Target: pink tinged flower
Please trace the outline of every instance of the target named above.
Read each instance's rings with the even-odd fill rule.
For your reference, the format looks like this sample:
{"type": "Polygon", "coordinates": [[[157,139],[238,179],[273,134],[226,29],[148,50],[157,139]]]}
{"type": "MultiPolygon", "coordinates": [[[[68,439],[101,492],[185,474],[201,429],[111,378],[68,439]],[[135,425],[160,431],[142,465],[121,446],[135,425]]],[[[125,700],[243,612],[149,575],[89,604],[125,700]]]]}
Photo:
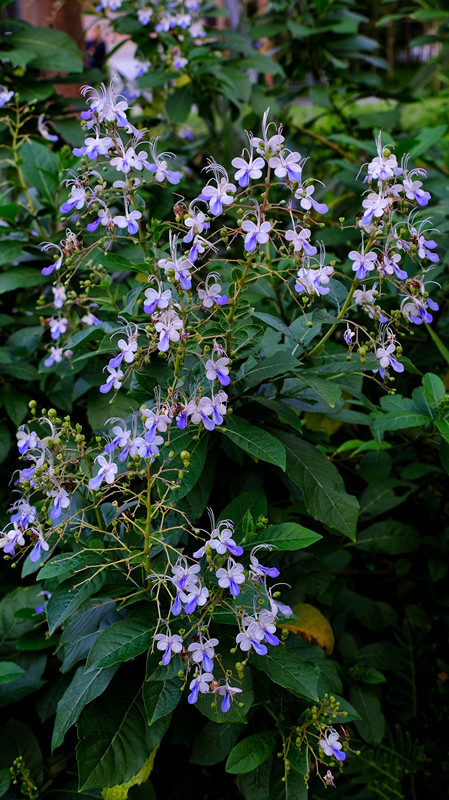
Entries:
{"type": "Polygon", "coordinates": [[[327,213],[329,209],[326,204],[317,202],[312,196],[315,190],[315,186],[311,185],[306,187],[301,184],[295,192],[295,196],[300,202],[301,208],[308,211],[313,207],[316,212],[320,214],[327,213]]]}
{"type": "Polygon", "coordinates": [[[169,309],[158,314],[155,323],[155,329],[160,335],[158,346],[158,350],[161,352],[166,352],[169,348],[170,342],[178,342],[180,339],[180,333],[183,329],[183,323],[176,313],[173,309],[169,309]]]}
{"type": "Polygon", "coordinates": [[[216,360],[210,359],[207,361],[205,366],[206,372],[206,378],[211,381],[215,381],[218,377],[219,382],[224,386],[229,385],[231,380],[229,376],[229,369],[227,365],[230,363],[230,359],[222,357],[216,360]]]}
{"type": "Polygon", "coordinates": [[[302,229],[298,232],[296,228],[292,230],[287,230],[285,236],[286,240],[293,243],[294,247],[294,253],[303,251],[309,255],[314,255],[318,252],[315,246],[311,245],[309,240],[311,235],[311,231],[307,229],[302,229]]]}
{"type": "Polygon", "coordinates": [[[223,213],[223,205],[230,205],[234,200],[233,194],[236,189],[235,185],[227,182],[226,178],[222,178],[216,186],[206,185],[201,192],[200,198],[205,200],[208,202],[211,213],[215,216],[217,216],[223,213]]]}
{"type": "Polygon", "coordinates": [[[327,728],[324,733],[324,738],[319,740],[319,744],[326,756],[333,756],[338,761],[344,761],[346,758],[346,753],[342,749],[342,745],[339,741],[340,736],[334,728],[327,728]]]}
{"type": "Polygon", "coordinates": [[[214,691],[219,695],[223,696],[223,700],[220,707],[222,712],[226,713],[230,708],[231,702],[236,694],[241,693],[242,689],[235,687],[230,686],[226,681],[225,685],[217,687],[214,691]]]}
{"type": "Polygon", "coordinates": [[[170,662],[172,654],[177,654],[181,652],[183,648],[183,642],[182,637],[178,634],[171,634],[170,628],[167,625],[167,634],[156,634],[153,640],[157,641],[157,649],[164,652],[162,659],[162,663],[165,667],[170,662]]]}
{"type": "Polygon", "coordinates": [[[354,250],[349,252],[349,258],[354,261],[352,268],[352,270],[356,272],[356,276],[359,280],[363,280],[366,276],[366,273],[374,269],[377,259],[377,255],[373,252],[369,252],[365,254],[363,246],[360,253],[354,250]]]}
{"type": "Polygon", "coordinates": [[[271,224],[267,221],[261,223],[259,219],[257,223],[255,223],[249,220],[244,220],[241,225],[242,229],[246,234],[244,241],[244,245],[247,252],[253,252],[256,248],[258,244],[265,244],[269,239],[269,232],[271,229],[271,224]]]}
{"type": "Polygon", "coordinates": [[[191,704],[195,703],[197,701],[199,693],[205,693],[209,692],[210,688],[210,682],[215,679],[212,673],[208,672],[203,672],[191,681],[189,685],[190,693],[188,697],[188,703],[191,704]]]}
{"type": "Polygon", "coordinates": [[[398,167],[396,155],[392,154],[387,157],[383,156],[380,151],[379,155],[372,160],[368,165],[368,174],[367,178],[369,181],[373,180],[385,181],[395,176],[399,175],[403,171],[398,167]]]}
{"type": "Polygon", "coordinates": [[[149,288],[145,290],[144,313],[151,314],[155,311],[156,307],[163,310],[169,307],[172,297],[172,292],[170,289],[164,290],[160,281],[157,281],[158,287],[157,289],[149,288]]]}
{"type": "MultiPolygon", "coordinates": [[[[124,375],[123,371],[119,368],[116,368],[108,364],[106,368],[110,374],[109,375],[106,382],[102,385],[101,385],[99,389],[101,393],[107,393],[113,388],[117,390],[120,389],[124,375]]],[[[122,354],[119,355],[122,357],[122,354]]]]}
{"type": "Polygon", "coordinates": [[[90,479],[88,485],[91,490],[97,490],[103,481],[110,485],[114,482],[118,467],[112,460],[111,455],[107,460],[103,454],[97,456],[95,460],[100,466],[99,471],[96,476],[90,479]]]}
{"type": "Polygon", "coordinates": [[[81,322],[89,326],[101,324],[101,320],[97,317],[89,310],[81,319],[81,322]]]}
{"type": "Polygon", "coordinates": [[[240,593],[239,584],[243,584],[245,581],[244,568],[242,564],[237,564],[232,557],[229,557],[227,563],[226,568],[221,568],[217,570],[216,575],[218,579],[219,585],[222,588],[229,588],[232,596],[237,597],[240,593]]]}
{"type": "Polygon", "coordinates": [[[351,330],[348,324],[343,334],[343,338],[346,344],[349,346],[352,344],[352,339],[353,339],[355,335],[355,331],[351,330]]]}

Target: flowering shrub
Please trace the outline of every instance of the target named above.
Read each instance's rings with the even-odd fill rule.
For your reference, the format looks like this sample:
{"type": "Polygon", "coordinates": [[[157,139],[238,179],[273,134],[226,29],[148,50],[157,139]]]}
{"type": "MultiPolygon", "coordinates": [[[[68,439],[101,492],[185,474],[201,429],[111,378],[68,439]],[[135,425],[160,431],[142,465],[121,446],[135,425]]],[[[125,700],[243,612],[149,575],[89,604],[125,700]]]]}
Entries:
{"type": "MultiPolygon", "coordinates": [[[[372,438],[348,443],[351,449],[383,456],[383,431],[429,424],[447,438],[445,390],[437,376],[427,375],[409,400],[395,396],[394,378],[414,366],[401,349],[400,336],[414,327],[430,323],[438,304],[429,295],[428,271],[438,260],[430,222],[419,214],[431,197],[423,187],[424,169],[411,169],[377,138],[377,156],[366,166],[361,209],[354,224],[361,243],[343,262],[328,258],[320,239],[328,211],[319,183],[308,176],[306,160],[286,147],[282,130],[264,114],[260,136],[248,135],[248,146],[225,167],[211,158],[204,168],[206,181],[197,197],[178,196],[188,182],[172,153],[165,153],[157,140],[129,120],[127,99],[115,93],[114,82],[97,90],[85,86],[84,144],[75,149],[60,210],[67,226],[64,238],[42,243],[42,274],[54,281],[39,301],[46,348],[39,367],[44,383],[66,378],[78,398],[88,392],[87,419],[80,422],[30,401],[31,418],[16,433],[21,466],[14,476],[9,525],[4,528],[0,543],[8,558],[25,554],[24,576],[38,570],[40,599],[34,613],[45,616],[51,638],[62,628],[58,653],[63,674],[82,661],[59,696],[52,745],[59,748],[72,725],[78,725],[79,790],[118,787],[122,793],[149,774],[157,748],[183,695],[209,719],[208,734],[228,725],[219,760],[227,756],[226,771],[241,776],[269,769],[270,797],[304,793],[313,768],[324,784],[333,786],[348,750],[345,722],[360,721],[358,710],[340,697],[341,681],[334,663],[294,634],[304,630],[294,586],[290,608],[271,580],[291,580],[295,554],[337,533],[354,541],[359,509],[355,496],[347,493],[338,469],[310,439],[305,414],[331,413],[372,430],[372,438]],[[145,212],[159,185],[174,195],[174,220],[161,222],[145,212]],[[366,383],[386,393],[380,410],[364,393],[366,383]],[[206,529],[200,527],[207,503],[222,512],[206,529]],[[237,742],[247,719],[255,732],[237,742]]],[[[333,647],[312,637],[328,653],[333,647]]]]}

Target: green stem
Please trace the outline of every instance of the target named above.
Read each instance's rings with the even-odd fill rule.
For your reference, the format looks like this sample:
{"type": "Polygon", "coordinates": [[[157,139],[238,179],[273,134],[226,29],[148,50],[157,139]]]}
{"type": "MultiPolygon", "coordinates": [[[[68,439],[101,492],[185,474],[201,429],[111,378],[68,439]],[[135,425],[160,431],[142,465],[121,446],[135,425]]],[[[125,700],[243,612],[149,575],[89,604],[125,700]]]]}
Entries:
{"type": "MultiPolygon", "coordinates": [[[[325,343],[330,337],[338,326],[338,321],[331,326],[327,332],[315,346],[307,355],[307,359],[313,358],[317,353],[317,352],[325,343]]],[[[352,285],[345,302],[340,312],[337,317],[339,321],[344,318],[351,302],[354,292],[358,284],[358,280],[355,279],[352,285]]]]}
{"type": "Polygon", "coordinates": [[[231,307],[228,316],[227,315],[228,330],[225,336],[226,342],[226,349],[229,356],[232,337],[232,332],[231,327],[234,317],[238,299],[245,284],[247,275],[252,262],[252,255],[249,255],[246,262],[243,273],[237,284],[237,287],[231,302],[231,307]]]}
{"type": "Polygon", "coordinates": [[[152,487],[152,480],[150,472],[150,468],[148,468],[147,475],[147,485],[146,508],[146,520],[144,538],[145,567],[147,575],[149,575],[151,571],[151,567],[150,550],[151,548],[150,533],[152,517],[151,491],[152,487]]]}

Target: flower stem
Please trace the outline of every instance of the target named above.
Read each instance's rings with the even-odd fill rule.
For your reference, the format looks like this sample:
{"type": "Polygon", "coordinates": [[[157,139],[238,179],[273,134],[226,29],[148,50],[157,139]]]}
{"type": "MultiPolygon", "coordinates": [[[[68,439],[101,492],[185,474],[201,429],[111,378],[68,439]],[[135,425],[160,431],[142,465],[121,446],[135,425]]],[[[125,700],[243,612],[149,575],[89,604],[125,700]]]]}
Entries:
{"type": "MultiPolygon", "coordinates": [[[[330,337],[338,326],[338,322],[336,322],[331,326],[327,332],[307,355],[307,359],[310,359],[314,357],[325,343],[330,337]]],[[[344,318],[351,302],[355,290],[358,284],[358,280],[355,279],[349,291],[348,295],[342,308],[337,317],[338,321],[339,321],[344,318]]]]}

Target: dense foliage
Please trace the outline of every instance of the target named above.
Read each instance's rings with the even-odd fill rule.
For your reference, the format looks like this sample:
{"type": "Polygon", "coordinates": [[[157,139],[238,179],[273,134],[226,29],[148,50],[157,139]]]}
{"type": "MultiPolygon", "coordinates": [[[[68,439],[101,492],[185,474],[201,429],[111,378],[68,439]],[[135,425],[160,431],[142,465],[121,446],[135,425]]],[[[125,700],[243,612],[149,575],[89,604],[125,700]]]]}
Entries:
{"type": "Polygon", "coordinates": [[[445,488],[449,466],[448,346],[444,234],[448,226],[446,122],[431,105],[432,120],[410,124],[413,110],[438,80],[444,97],[447,74],[445,47],[449,15],[443,10],[389,4],[376,29],[354,2],[272,3],[262,14],[248,5],[238,30],[208,28],[217,11],[210,6],[101,0],[98,12],[138,45],[133,77],[118,84],[94,70],[85,71],[81,119],[71,116],[43,70],[64,70],[69,84],[84,70],[79,52],[66,35],[10,21],[2,43],[4,74],[0,91],[3,189],[0,293],[4,295],[0,443],[4,463],[0,661],[1,702],[0,797],[150,798],[192,796],[272,800],[323,796],[412,798],[446,791],[447,771],[436,729],[443,721],[449,665],[443,660],[447,631],[445,488]],[[395,65],[382,32],[405,22],[423,27],[414,47],[442,44],[423,68],[395,65]]]}

